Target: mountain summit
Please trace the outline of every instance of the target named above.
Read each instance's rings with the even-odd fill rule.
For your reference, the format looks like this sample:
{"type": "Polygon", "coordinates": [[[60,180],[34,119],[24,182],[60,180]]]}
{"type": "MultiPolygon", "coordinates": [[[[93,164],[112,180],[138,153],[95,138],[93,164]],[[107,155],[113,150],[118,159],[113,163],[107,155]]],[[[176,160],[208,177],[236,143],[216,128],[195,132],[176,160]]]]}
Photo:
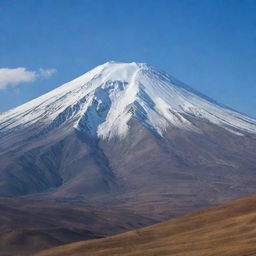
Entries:
{"type": "Polygon", "coordinates": [[[211,205],[224,202],[248,194],[255,192],[256,167],[256,121],[248,117],[219,104],[182,83],[165,73],[143,63],[128,63],[108,62],[40,97],[0,115],[0,195],[17,196],[26,195],[55,198],[81,198],[87,201],[132,208],[139,213],[156,217],[161,219],[211,205]]]}
{"type": "Polygon", "coordinates": [[[256,133],[256,122],[248,117],[219,105],[170,76],[144,63],[130,63],[108,62],[97,67],[74,80],[44,95],[21,106],[5,113],[0,116],[0,131],[5,132],[11,129],[16,129],[23,128],[38,124],[43,128],[42,132],[46,132],[69,123],[69,126],[85,133],[93,137],[100,137],[106,139],[112,138],[116,136],[122,138],[126,136],[129,130],[129,121],[133,118],[140,122],[151,131],[163,137],[165,132],[170,127],[177,127],[199,133],[203,131],[190,121],[190,117],[203,119],[208,121],[234,133],[241,135],[245,132],[250,133],[256,133]]]}

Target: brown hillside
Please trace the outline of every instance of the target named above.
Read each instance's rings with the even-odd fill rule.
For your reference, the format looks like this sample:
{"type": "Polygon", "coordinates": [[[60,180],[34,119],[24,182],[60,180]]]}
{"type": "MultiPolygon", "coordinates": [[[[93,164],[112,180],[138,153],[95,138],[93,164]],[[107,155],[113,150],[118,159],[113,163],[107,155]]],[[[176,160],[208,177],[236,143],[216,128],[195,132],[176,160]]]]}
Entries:
{"type": "Polygon", "coordinates": [[[74,202],[37,200],[17,198],[0,198],[0,256],[25,256],[46,249],[79,241],[83,241],[89,239],[109,236],[148,225],[154,221],[128,211],[97,208],[87,205],[83,202],[74,202]]]}
{"type": "Polygon", "coordinates": [[[34,256],[112,256],[116,255],[129,256],[192,256],[243,256],[256,255],[256,195],[254,195],[243,199],[237,200],[223,206],[216,207],[178,218],[148,227],[125,233],[107,238],[91,240],[91,241],[80,242],[58,247],[35,254],[34,256]]]}

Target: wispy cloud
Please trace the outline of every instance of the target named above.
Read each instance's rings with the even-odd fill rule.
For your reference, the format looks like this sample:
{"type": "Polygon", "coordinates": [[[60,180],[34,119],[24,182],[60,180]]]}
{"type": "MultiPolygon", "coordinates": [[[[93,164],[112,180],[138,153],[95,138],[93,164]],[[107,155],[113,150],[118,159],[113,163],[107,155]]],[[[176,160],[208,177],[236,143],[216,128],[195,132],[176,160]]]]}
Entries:
{"type": "Polygon", "coordinates": [[[10,86],[15,87],[19,85],[20,83],[36,81],[34,80],[39,79],[46,79],[52,76],[56,71],[56,69],[41,69],[37,71],[30,71],[23,67],[18,67],[20,68],[13,68],[15,69],[7,68],[0,68],[0,90],[6,88],[10,86]]]}
{"type": "Polygon", "coordinates": [[[56,71],[56,69],[40,69],[37,76],[41,78],[42,79],[46,79],[52,76],[56,71]]]}

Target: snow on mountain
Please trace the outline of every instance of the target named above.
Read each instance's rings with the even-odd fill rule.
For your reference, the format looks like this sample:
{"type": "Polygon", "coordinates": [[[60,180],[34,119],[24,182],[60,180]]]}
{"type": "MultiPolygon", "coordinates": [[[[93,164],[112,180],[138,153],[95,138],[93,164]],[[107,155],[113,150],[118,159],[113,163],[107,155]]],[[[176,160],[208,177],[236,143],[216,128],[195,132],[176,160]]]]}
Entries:
{"type": "Polygon", "coordinates": [[[97,136],[107,139],[116,136],[122,137],[126,135],[129,129],[129,121],[132,117],[137,119],[147,128],[163,136],[166,129],[173,126],[200,133],[200,129],[189,121],[189,116],[207,120],[212,123],[222,127],[231,132],[242,136],[244,132],[252,133],[256,133],[256,121],[246,116],[218,104],[197,92],[163,72],[159,71],[151,66],[143,63],[128,63],[108,62],[99,66],[79,77],[42,96],[0,115],[0,132],[7,132],[14,129],[36,125],[46,131],[65,125],[86,132],[91,136],[97,136]]]}

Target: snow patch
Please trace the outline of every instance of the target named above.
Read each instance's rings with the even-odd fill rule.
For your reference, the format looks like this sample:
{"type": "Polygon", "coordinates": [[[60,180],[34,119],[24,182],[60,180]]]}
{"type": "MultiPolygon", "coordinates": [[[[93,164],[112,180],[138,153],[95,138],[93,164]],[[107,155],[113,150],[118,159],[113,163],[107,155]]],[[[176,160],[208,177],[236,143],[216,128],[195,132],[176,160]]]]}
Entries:
{"type": "Polygon", "coordinates": [[[100,66],[40,97],[0,115],[0,132],[5,132],[30,126],[37,125],[46,131],[67,125],[86,133],[90,136],[108,139],[117,136],[122,138],[126,136],[129,129],[128,123],[131,118],[135,118],[147,128],[163,136],[166,130],[174,127],[200,133],[199,128],[195,127],[185,116],[189,116],[207,120],[212,123],[221,127],[234,134],[241,136],[246,132],[256,134],[256,121],[253,119],[218,104],[212,100],[180,82],[167,74],[156,69],[149,65],[142,63],[128,63],[108,62],[100,66]]]}

